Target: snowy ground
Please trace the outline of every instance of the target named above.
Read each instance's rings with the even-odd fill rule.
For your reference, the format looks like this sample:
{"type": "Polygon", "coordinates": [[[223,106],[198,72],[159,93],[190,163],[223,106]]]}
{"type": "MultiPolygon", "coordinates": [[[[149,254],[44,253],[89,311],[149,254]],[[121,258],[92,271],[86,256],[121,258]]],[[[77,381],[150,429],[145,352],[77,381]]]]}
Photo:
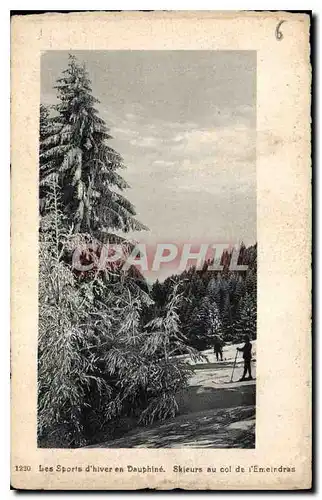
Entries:
{"type": "MultiPolygon", "coordinates": [[[[137,428],[129,432],[122,438],[98,444],[90,447],[115,448],[180,448],[184,447],[205,448],[255,448],[255,380],[238,382],[243,372],[243,364],[242,353],[238,353],[233,382],[230,382],[237,348],[243,344],[225,346],[223,353],[224,360],[217,362],[216,357],[212,350],[203,351],[208,360],[195,364],[191,362],[194,369],[194,373],[189,382],[189,386],[178,395],[179,415],[175,418],[162,423],[143,428],[137,428]]],[[[253,355],[252,366],[253,378],[256,374],[256,342],[252,342],[253,346],[253,355]]]]}

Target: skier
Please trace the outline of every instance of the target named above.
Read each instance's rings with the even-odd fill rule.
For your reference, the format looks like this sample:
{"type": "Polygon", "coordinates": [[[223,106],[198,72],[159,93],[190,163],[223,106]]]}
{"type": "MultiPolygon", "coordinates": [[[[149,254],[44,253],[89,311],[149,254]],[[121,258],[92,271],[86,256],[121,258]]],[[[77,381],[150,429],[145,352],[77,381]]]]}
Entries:
{"type": "Polygon", "coordinates": [[[252,349],[252,345],[250,341],[249,336],[245,335],[245,343],[243,347],[239,348],[237,346],[237,351],[239,351],[243,352],[244,366],[244,370],[243,375],[240,381],[242,381],[246,380],[246,375],[248,371],[249,375],[248,380],[252,380],[251,367],[252,349]]]}
{"type": "Polygon", "coordinates": [[[219,336],[218,334],[214,336],[214,353],[216,354],[216,358],[218,362],[219,361],[219,357],[222,362],[223,360],[223,341],[220,335],[219,336]]]}

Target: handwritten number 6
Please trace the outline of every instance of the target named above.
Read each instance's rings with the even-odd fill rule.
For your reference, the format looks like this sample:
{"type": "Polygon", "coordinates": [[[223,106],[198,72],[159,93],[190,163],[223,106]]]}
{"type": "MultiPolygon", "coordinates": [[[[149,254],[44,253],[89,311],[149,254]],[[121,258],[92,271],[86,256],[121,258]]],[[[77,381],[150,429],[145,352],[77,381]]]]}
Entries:
{"type": "Polygon", "coordinates": [[[275,31],[275,35],[277,40],[280,41],[284,38],[284,36],[282,32],[280,30],[281,25],[286,21],[284,20],[283,20],[279,22],[277,26],[275,31]]]}

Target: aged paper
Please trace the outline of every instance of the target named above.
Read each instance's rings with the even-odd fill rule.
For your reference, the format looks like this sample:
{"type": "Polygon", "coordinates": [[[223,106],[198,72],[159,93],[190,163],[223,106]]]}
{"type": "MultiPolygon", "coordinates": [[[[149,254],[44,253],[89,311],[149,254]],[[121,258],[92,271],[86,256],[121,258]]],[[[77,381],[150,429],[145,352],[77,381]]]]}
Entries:
{"type": "MultiPolygon", "coordinates": [[[[12,338],[12,377],[11,482],[16,489],[128,490],[139,489],[235,490],[256,489],[270,490],[309,489],[311,485],[311,356],[310,253],[311,233],[310,106],[309,17],[305,14],[237,12],[128,12],[120,13],[86,13],[15,16],[12,21],[12,338]],[[100,353],[110,376],[105,393],[91,354],[93,348],[82,344],[76,356],[65,357],[69,347],[58,349],[50,343],[63,319],[63,306],[69,299],[69,280],[84,280],[69,302],[75,304],[73,320],[60,331],[79,346],[81,327],[75,326],[82,313],[82,326],[95,313],[84,306],[78,315],[78,293],[94,284],[81,270],[70,278],[61,271],[68,257],[62,256],[55,275],[53,240],[61,231],[49,210],[73,210],[68,203],[57,209],[56,181],[63,191],[69,182],[58,180],[58,163],[63,180],[71,167],[71,187],[77,189],[77,211],[69,228],[74,235],[84,234],[85,221],[98,221],[108,205],[111,229],[126,228],[135,239],[155,252],[152,268],[147,257],[145,300],[156,299],[156,279],[162,285],[171,274],[192,276],[182,256],[191,243],[212,244],[223,258],[224,243],[245,243],[249,255],[255,247],[258,265],[249,275],[250,260],[237,260],[228,277],[215,270],[214,280],[202,275],[206,288],[191,317],[198,320],[195,330],[186,325],[192,350],[207,357],[189,363],[195,370],[196,397],[192,398],[192,382],[172,394],[175,363],[192,358],[180,348],[174,355],[164,347],[183,341],[173,315],[171,324],[154,319],[147,342],[140,349],[134,335],[122,343],[127,369],[140,378],[143,393],[148,384],[140,371],[154,358],[155,378],[165,363],[169,366],[167,388],[162,385],[154,401],[137,402],[136,395],[130,402],[131,377],[109,351],[100,353]],[[123,157],[126,169],[119,172],[131,187],[124,194],[135,206],[137,220],[128,202],[114,193],[104,204],[88,203],[84,193],[97,192],[93,170],[83,173],[90,161],[105,162],[89,155],[98,148],[110,155],[112,166],[120,161],[114,150],[123,157]],[[77,91],[78,77],[84,85],[82,63],[89,75],[99,115],[111,130],[113,151],[104,149],[104,131],[87,110],[79,122],[77,112],[93,104],[77,91]],[[39,143],[39,125],[41,104],[51,110],[65,103],[75,108],[60,108],[59,122],[68,115],[67,125],[54,133],[45,128],[43,142],[39,143]],[[104,410],[114,427],[105,434],[90,434],[100,402],[93,398],[96,390],[103,400],[111,398],[104,410]],[[181,251],[179,268],[164,268],[160,276],[155,274],[165,249],[170,252],[181,251]],[[58,320],[49,290],[57,278],[60,287],[64,278],[67,292],[59,297],[58,320]],[[70,98],[69,80],[56,83],[64,75],[73,80],[76,101],[70,98]],[[87,404],[80,410],[78,400],[80,386],[87,395],[87,404]],[[80,142],[90,118],[94,124],[85,142],[80,142]],[[230,300],[229,307],[218,299],[218,291],[230,300]],[[143,363],[129,361],[134,352],[143,363]],[[257,317],[257,325],[247,322],[252,314],[257,317]],[[244,290],[237,303],[236,286],[244,290]],[[223,294],[227,283],[236,291],[223,294]],[[130,427],[115,430],[117,421],[130,427]],[[50,426],[57,419],[58,435],[50,426]],[[85,360],[77,355],[89,349],[85,360]],[[78,145],[70,149],[68,142],[74,140],[78,145]],[[249,278],[255,274],[255,289],[249,278]],[[84,100],[77,109],[78,95],[84,100]],[[158,341],[165,351],[159,355],[158,341]],[[248,357],[250,339],[253,351],[248,357]]],[[[106,342],[99,339],[104,327],[89,328],[92,343],[117,342],[107,334],[127,306],[118,301],[112,307],[112,326],[106,326],[106,342]]],[[[175,287],[163,314],[176,309],[180,290],[175,287]]],[[[129,292],[129,314],[139,310],[137,295],[129,292]]],[[[62,240],[56,245],[58,254],[68,238],[61,228],[62,240]]],[[[123,189],[122,178],[113,176],[108,181],[123,189]]],[[[120,339],[127,328],[125,319],[117,331],[120,339]]],[[[96,299],[88,293],[85,298],[94,304],[96,299]]],[[[148,330],[143,329],[137,336],[142,339],[148,330]]],[[[57,222],[66,220],[68,211],[57,222]]]]}

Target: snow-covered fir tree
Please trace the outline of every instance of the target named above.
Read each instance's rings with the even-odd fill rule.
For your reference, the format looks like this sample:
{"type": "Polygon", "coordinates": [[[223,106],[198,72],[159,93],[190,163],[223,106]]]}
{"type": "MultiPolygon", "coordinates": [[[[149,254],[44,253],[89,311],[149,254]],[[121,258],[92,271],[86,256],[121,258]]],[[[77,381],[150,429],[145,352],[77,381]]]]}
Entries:
{"type": "Polygon", "coordinates": [[[40,149],[40,183],[45,185],[47,177],[54,173],[58,173],[58,181],[62,188],[63,196],[64,213],[76,232],[90,233],[99,239],[106,238],[106,234],[116,229],[124,231],[147,229],[135,217],[136,213],[134,207],[120,192],[129,187],[127,183],[118,172],[125,167],[122,156],[107,144],[111,136],[105,122],[99,116],[96,106],[99,102],[92,94],[91,83],[84,65],[80,65],[74,56],[70,56],[68,66],[59,79],[56,86],[59,103],[51,108],[56,112],[54,116],[44,117],[45,108],[41,109],[41,117],[48,122],[43,134],[40,149]]]}
{"type": "Polygon", "coordinates": [[[220,336],[221,338],[223,334],[222,323],[220,316],[220,312],[216,302],[212,300],[208,295],[202,299],[201,304],[196,307],[194,313],[193,322],[190,334],[190,337],[192,344],[204,349],[213,343],[215,336],[220,336]]]}
{"type": "Polygon", "coordinates": [[[236,323],[236,331],[240,341],[242,341],[244,336],[248,335],[250,339],[256,339],[257,329],[257,311],[256,302],[253,296],[248,293],[246,293],[240,302],[239,309],[239,315],[238,319],[236,323]]]}

